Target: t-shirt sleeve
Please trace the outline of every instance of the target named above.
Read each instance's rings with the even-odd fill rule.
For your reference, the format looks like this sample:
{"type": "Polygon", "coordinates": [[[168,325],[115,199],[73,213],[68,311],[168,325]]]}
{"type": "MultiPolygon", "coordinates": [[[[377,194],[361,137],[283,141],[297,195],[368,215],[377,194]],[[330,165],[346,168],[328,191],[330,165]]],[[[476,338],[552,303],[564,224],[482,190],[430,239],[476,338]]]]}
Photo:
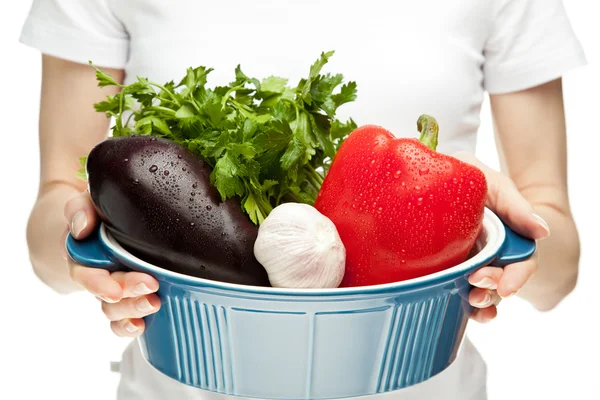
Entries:
{"type": "Polygon", "coordinates": [[[127,64],[129,47],[129,37],[124,26],[113,13],[107,0],[33,0],[30,10],[23,25],[19,39],[21,43],[36,49],[43,53],[71,61],[81,63],[92,62],[100,67],[111,68],[122,68],[127,64]]]}
{"type": "Polygon", "coordinates": [[[491,94],[498,94],[522,90],[542,84],[561,77],[568,71],[586,64],[586,59],[581,45],[573,29],[561,0],[494,0],[495,7],[490,34],[484,48],[484,89],[491,94]]]}

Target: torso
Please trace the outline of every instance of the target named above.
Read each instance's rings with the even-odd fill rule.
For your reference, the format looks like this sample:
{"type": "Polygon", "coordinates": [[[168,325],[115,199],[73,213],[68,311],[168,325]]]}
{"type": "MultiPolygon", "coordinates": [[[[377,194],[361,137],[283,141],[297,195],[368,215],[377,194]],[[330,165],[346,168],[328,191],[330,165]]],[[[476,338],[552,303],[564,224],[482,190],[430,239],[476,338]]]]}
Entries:
{"type": "Polygon", "coordinates": [[[269,75],[286,76],[294,86],[301,77],[307,76],[311,65],[323,51],[335,50],[335,54],[325,68],[325,72],[342,73],[346,81],[355,80],[358,86],[358,100],[340,108],[338,115],[342,118],[352,117],[358,124],[378,124],[400,136],[415,136],[417,117],[425,112],[434,116],[440,124],[440,138],[439,151],[449,153],[459,150],[474,150],[483,93],[482,52],[488,33],[491,2],[466,0],[450,1],[429,0],[414,2],[319,0],[286,1],[266,0],[251,1],[227,0],[216,2],[180,0],[165,2],[157,0],[126,0],[113,3],[113,12],[123,23],[130,36],[130,57],[126,70],[128,83],[140,75],[161,83],[182,78],[187,67],[202,65],[216,69],[209,75],[209,86],[233,81],[235,67],[240,64],[246,74],[260,79],[269,75]]]}

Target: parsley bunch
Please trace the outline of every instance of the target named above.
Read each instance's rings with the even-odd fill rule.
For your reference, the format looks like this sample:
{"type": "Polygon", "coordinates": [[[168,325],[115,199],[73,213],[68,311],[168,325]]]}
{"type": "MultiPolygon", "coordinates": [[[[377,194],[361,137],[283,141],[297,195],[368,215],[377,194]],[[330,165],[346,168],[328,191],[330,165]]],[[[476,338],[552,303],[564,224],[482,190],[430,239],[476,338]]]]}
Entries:
{"type": "Polygon", "coordinates": [[[213,69],[202,66],[187,69],[185,77],[176,85],[174,80],[161,85],[139,76],[133,84],[120,85],[109,75],[94,66],[99,87],[118,86],[122,91],[94,105],[95,109],[115,119],[112,136],[151,135],[166,138],[183,145],[205,161],[213,168],[210,179],[223,200],[238,196],[243,209],[255,224],[260,224],[274,207],[285,201],[292,201],[313,204],[332,160],[342,142],[358,125],[351,119],[343,123],[334,116],[341,105],[356,100],[356,82],[343,83],[343,74],[321,74],[322,69],[334,52],[323,53],[311,67],[307,78],[301,79],[295,88],[288,86],[288,79],[272,75],[260,80],[246,76],[238,65],[235,71],[235,80],[226,86],[207,87],[207,77],[213,69]]]}

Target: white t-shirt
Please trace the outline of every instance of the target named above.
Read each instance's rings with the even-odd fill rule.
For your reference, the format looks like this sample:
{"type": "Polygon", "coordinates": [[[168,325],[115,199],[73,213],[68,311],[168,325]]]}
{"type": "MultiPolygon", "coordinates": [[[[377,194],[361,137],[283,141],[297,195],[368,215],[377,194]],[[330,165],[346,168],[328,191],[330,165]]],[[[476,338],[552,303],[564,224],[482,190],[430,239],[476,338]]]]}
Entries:
{"type": "MultiPolygon", "coordinates": [[[[358,84],[358,100],[340,107],[338,115],[342,120],[350,116],[360,125],[372,123],[383,126],[399,136],[416,137],[416,122],[419,115],[426,113],[434,116],[440,124],[439,151],[449,153],[459,150],[475,150],[482,101],[485,93],[498,94],[522,90],[560,77],[568,71],[587,62],[560,0],[422,0],[418,1],[288,0],[223,0],[216,2],[192,0],[35,0],[24,24],[20,41],[44,53],[81,63],[91,61],[98,67],[125,68],[127,84],[139,76],[161,83],[182,78],[187,67],[202,65],[216,69],[208,76],[210,86],[230,82],[238,63],[247,75],[259,78],[276,75],[289,78],[292,85],[308,74],[309,67],[323,51],[335,50],[335,54],[325,68],[326,72],[339,73],[358,84]]],[[[378,399],[410,399],[485,400],[485,363],[467,339],[455,364],[437,376],[412,388],[374,397],[378,399]]],[[[198,399],[219,399],[224,397],[183,386],[155,372],[142,361],[137,346],[128,346],[123,358],[119,400],[198,399]]]]}

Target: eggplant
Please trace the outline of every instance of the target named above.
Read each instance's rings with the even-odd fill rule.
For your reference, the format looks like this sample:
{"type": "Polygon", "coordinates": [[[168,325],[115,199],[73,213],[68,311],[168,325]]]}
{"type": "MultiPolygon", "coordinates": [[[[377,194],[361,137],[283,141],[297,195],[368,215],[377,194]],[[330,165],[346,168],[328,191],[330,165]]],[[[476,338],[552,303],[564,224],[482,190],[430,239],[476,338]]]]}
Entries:
{"type": "Polygon", "coordinates": [[[223,202],[217,190],[210,182],[211,166],[186,148],[168,139],[145,136],[109,137],[96,145],[88,155],[86,166],[89,192],[97,212],[109,231],[122,247],[144,261],[181,274],[217,281],[256,286],[271,286],[265,268],[254,258],[253,247],[259,230],[242,210],[239,198],[230,198],[223,202]]]}

